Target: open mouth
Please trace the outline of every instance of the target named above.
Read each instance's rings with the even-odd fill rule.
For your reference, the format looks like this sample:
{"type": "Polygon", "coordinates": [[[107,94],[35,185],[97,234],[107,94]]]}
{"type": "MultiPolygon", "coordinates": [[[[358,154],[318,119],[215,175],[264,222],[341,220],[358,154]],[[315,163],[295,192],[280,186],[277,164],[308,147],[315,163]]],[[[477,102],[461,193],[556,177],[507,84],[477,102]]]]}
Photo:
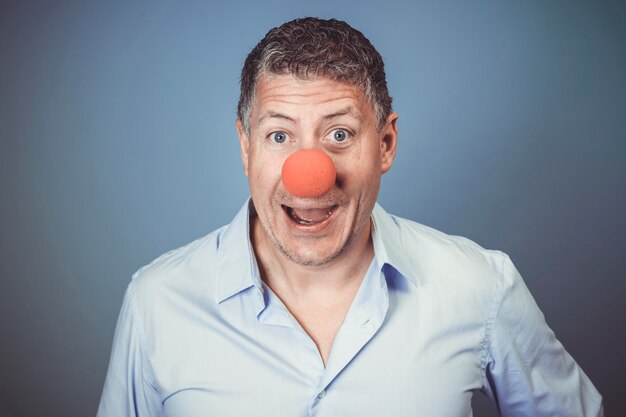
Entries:
{"type": "Polygon", "coordinates": [[[283,209],[290,218],[300,225],[309,226],[315,225],[323,222],[330,218],[335,210],[339,206],[335,205],[329,207],[304,209],[305,208],[296,208],[282,205],[283,209]]]}

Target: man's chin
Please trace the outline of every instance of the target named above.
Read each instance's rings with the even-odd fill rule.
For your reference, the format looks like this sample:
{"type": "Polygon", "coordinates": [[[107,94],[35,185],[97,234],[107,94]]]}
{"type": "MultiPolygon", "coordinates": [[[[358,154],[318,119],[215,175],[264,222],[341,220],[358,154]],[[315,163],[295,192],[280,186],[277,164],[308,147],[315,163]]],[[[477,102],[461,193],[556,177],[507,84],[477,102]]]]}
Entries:
{"type": "Polygon", "coordinates": [[[277,244],[276,246],[283,255],[291,261],[301,266],[313,267],[317,267],[325,265],[331,262],[339,256],[342,251],[341,249],[333,251],[314,251],[307,249],[300,251],[289,248],[285,248],[283,245],[277,244]]]}

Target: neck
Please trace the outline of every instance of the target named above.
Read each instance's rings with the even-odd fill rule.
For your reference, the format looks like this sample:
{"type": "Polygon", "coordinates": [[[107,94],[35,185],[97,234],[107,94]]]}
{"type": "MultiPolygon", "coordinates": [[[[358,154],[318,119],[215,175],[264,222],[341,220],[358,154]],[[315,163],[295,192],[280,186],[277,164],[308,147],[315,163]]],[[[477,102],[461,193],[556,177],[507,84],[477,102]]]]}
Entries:
{"type": "Polygon", "coordinates": [[[327,298],[329,294],[342,294],[347,291],[351,293],[356,292],[374,256],[373,244],[371,237],[371,219],[355,239],[344,251],[331,261],[325,264],[317,266],[302,265],[295,262],[282,253],[267,237],[258,218],[251,219],[252,243],[263,281],[280,297],[284,296],[296,299],[327,298]]]}

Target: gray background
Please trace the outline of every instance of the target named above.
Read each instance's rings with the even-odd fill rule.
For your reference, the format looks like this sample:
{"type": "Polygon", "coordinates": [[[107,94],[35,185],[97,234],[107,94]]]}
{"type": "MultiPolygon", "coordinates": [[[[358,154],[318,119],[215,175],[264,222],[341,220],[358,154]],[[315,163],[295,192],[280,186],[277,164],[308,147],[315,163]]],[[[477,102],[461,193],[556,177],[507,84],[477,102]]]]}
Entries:
{"type": "MultiPolygon", "coordinates": [[[[623,2],[542,1],[444,2],[357,2],[319,1],[300,4],[286,1],[161,3],[92,2],[3,2],[0,8],[0,416],[93,416],[100,396],[121,298],[132,272],[155,257],[229,222],[247,195],[247,183],[241,168],[234,127],[239,71],[246,54],[270,28],[292,18],[308,15],[344,18],[368,36],[386,60],[389,86],[399,118],[400,142],[396,165],[384,178],[379,200],[388,211],[510,253],[557,335],[604,395],[608,414],[626,415],[623,376],[626,372],[625,255],[626,233],[626,8],[623,2]]],[[[493,406],[477,395],[475,416],[494,416],[493,406]]]]}

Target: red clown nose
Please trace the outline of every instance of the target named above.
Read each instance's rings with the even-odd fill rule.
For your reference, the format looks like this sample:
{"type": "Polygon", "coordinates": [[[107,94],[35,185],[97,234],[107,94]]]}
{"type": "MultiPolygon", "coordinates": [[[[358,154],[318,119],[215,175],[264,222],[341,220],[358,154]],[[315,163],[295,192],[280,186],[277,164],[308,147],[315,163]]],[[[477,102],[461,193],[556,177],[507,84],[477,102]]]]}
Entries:
{"type": "Polygon", "coordinates": [[[289,193],[301,198],[309,198],[318,197],[326,193],[333,187],[336,177],[336,170],[332,160],[325,152],[318,150],[303,150],[295,153],[288,157],[283,166],[281,176],[283,184],[289,193]]]}

